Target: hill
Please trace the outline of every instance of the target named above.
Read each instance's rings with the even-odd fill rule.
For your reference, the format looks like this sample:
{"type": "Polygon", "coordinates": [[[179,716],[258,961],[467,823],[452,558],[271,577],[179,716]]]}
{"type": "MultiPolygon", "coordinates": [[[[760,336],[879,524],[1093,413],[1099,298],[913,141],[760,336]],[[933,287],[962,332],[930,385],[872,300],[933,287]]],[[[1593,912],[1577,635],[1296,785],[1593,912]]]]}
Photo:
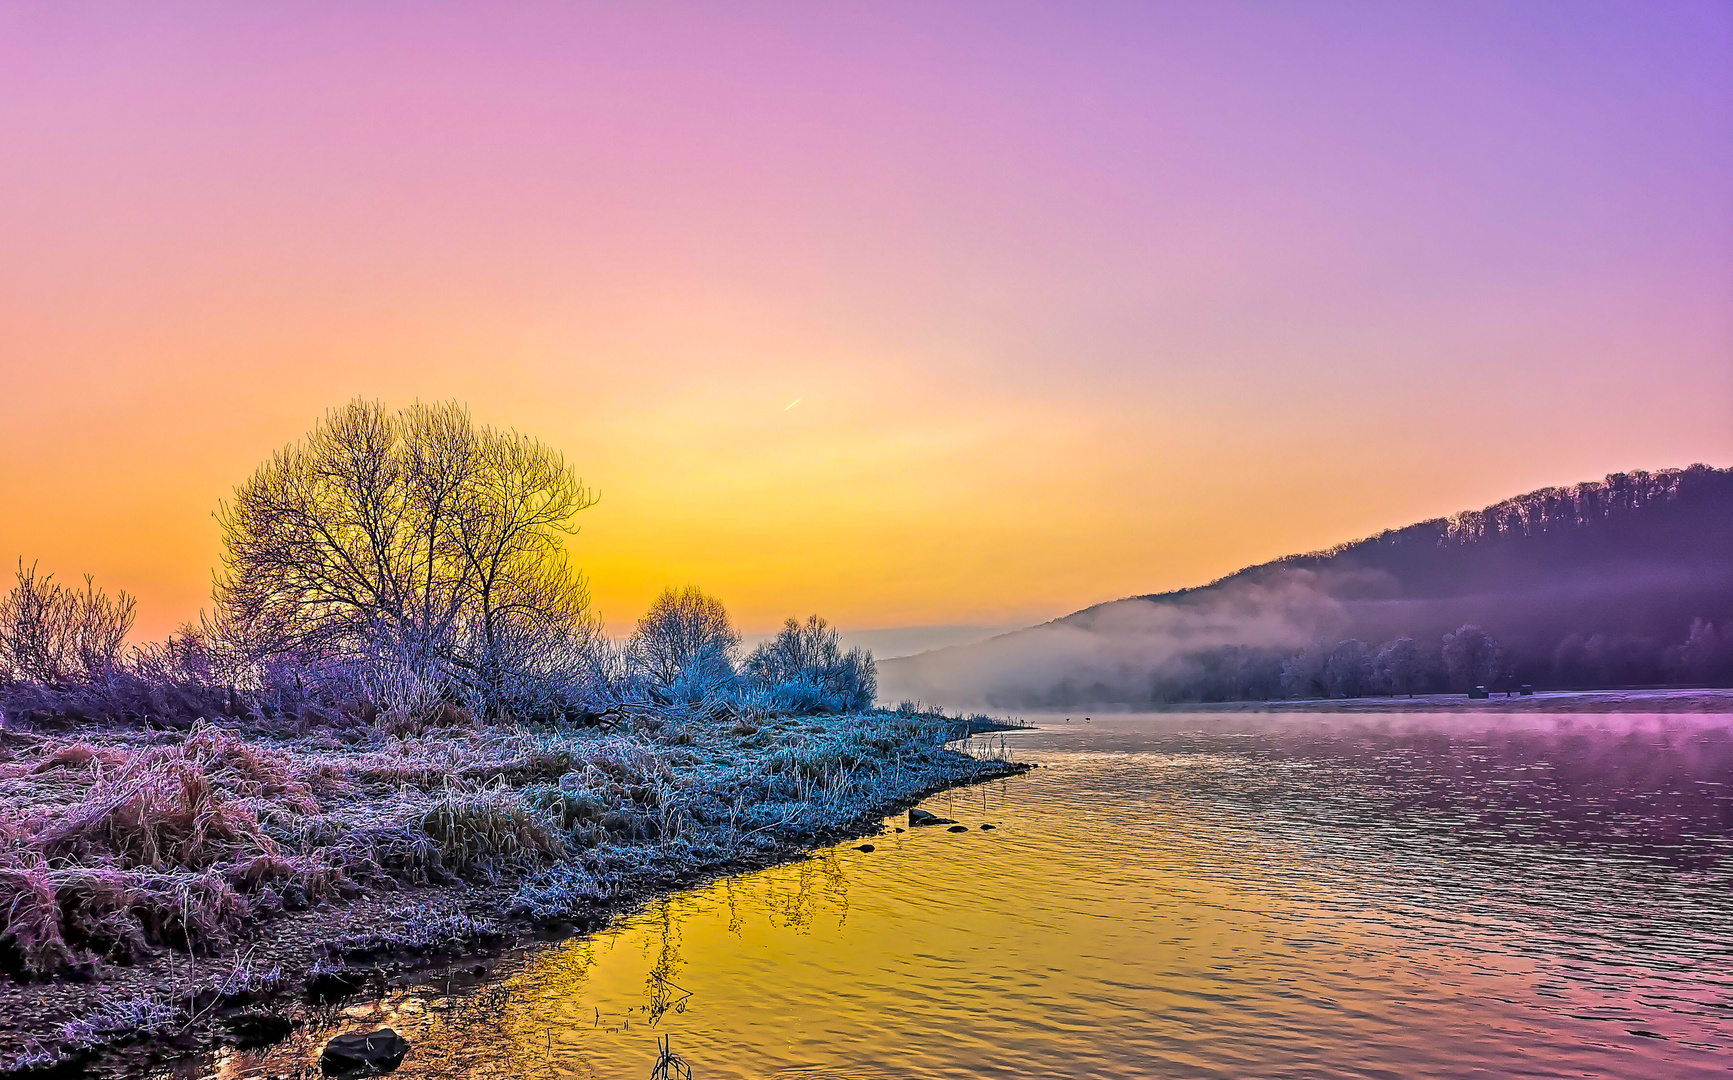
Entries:
{"type": "Polygon", "coordinates": [[[1733,621],[1733,470],[1694,465],[1688,468],[1614,474],[1599,482],[1534,491],[1479,510],[1418,523],[1329,549],[1256,565],[1200,587],[1103,603],[1054,621],[973,644],[883,662],[880,684],[886,697],[1026,707],[1331,696],[1523,683],[1561,689],[1678,683],[1733,684],[1733,621]]]}

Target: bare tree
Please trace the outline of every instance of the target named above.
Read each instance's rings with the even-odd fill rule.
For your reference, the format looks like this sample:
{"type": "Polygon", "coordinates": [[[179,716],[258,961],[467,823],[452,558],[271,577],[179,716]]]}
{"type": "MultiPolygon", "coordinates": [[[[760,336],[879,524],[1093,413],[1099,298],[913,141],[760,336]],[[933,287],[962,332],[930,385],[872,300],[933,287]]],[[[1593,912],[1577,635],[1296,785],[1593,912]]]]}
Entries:
{"type": "Polygon", "coordinates": [[[453,685],[472,697],[496,704],[514,669],[592,634],[585,581],[570,566],[561,544],[575,515],[595,502],[561,455],[526,435],[475,425],[459,403],[417,404],[392,414],[379,404],[358,399],[322,419],[302,442],[277,452],[217,511],[224,535],[223,565],[214,591],[221,623],[256,659],[386,657],[425,680],[453,685]]]}
{"type": "Polygon", "coordinates": [[[628,655],[634,668],[648,681],[654,691],[665,694],[686,675],[709,681],[733,672],[733,659],[741,640],[722,602],[690,584],[682,589],[664,588],[640,620],[628,644],[628,655]]]}
{"type": "Polygon", "coordinates": [[[115,668],[135,618],[135,599],[123,591],[113,598],[94,586],[93,578],[86,574],[84,591],[71,590],[53,582],[53,574],[38,577],[35,563],[27,569],[20,560],[16,573],[16,584],[0,602],[0,672],[13,678],[53,685],[91,680],[115,668]]]}

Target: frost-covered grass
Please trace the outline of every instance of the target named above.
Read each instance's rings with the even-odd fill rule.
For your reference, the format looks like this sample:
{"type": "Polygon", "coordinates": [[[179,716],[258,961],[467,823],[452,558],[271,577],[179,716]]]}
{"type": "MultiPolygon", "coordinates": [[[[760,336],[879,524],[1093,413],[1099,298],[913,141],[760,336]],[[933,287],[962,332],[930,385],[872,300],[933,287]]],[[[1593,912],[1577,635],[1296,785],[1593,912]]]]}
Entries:
{"type": "MultiPolygon", "coordinates": [[[[180,732],[89,730],[52,734],[0,731],[0,982],[74,972],[100,977],[105,964],[232,949],[282,914],[420,886],[486,883],[515,891],[503,915],[546,921],[736,862],[748,862],[823,836],[861,827],[887,809],[939,787],[994,773],[998,766],[944,748],[956,724],[937,714],[902,711],[822,717],[728,713],[673,707],[627,709],[614,729],[452,725],[400,736],[380,727],[284,736],[204,723],[180,732]]],[[[498,936],[493,922],[448,913],[409,919],[378,940],[331,943],[333,950],[429,946],[498,936]]]]}

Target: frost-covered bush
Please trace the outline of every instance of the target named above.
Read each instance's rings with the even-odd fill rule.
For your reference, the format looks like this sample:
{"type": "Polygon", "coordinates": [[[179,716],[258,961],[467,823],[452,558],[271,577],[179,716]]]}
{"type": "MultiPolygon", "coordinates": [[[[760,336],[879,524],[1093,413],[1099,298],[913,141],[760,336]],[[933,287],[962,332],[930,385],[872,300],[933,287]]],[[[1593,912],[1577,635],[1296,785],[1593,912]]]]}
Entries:
{"type": "Polygon", "coordinates": [[[694,703],[725,693],[735,678],[734,660],[740,638],[723,604],[696,586],[663,589],[639,621],[625,648],[630,670],[651,700],[669,703],[694,703]]]}
{"type": "Polygon", "coordinates": [[[746,678],[767,692],[777,707],[802,714],[850,712],[869,708],[876,693],[876,666],[870,652],[858,648],[842,651],[838,632],[815,614],[804,625],[791,617],[776,637],[763,643],[749,655],[744,665],[746,678]]]}

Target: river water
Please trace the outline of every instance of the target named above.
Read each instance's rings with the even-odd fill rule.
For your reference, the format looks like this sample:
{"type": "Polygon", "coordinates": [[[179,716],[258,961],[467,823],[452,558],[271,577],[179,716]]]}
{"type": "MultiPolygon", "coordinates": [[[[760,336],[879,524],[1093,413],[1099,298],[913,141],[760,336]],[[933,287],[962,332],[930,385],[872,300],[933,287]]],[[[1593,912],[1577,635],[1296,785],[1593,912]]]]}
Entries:
{"type": "MultiPolygon", "coordinates": [[[[1044,766],[1021,777],[935,797],[925,807],[970,826],[964,834],[931,827],[874,837],[870,854],[844,845],[803,861],[675,895],[591,938],[532,950],[503,964],[496,981],[466,996],[423,990],[351,1029],[389,1021],[416,1044],[399,1076],[647,1077],[664,1035],[698,1079],[764,1077],[1710,1077],[1733,1066],[1733,863],[1733,740],[1728,717],[1588,717],[1181,715],[1031,717],[1040,729],[1002,737],[1009,753],[1044,766]]],[[[219,1075],[276,1075],[306,1067],[333,1026],[267,1053],[223,1059],[219,1075]]]]}

